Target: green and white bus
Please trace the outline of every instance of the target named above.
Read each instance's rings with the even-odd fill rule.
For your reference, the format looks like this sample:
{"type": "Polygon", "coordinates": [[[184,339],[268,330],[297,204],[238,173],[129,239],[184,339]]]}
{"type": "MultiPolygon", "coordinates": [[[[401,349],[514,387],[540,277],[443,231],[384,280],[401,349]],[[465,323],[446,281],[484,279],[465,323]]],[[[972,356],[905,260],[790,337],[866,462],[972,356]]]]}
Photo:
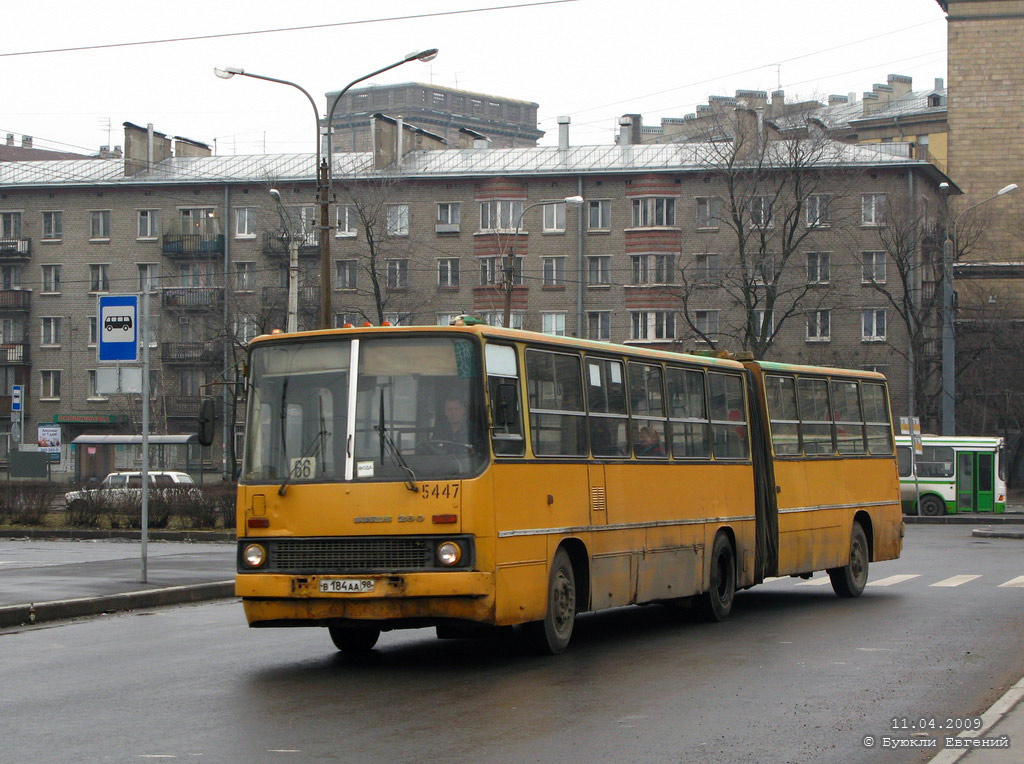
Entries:
{"type": "Polygon", "coordinates": [[[922,435],[922,454],[914,455],[910,436],[897,436],[896,440],[902,502],[904,514],[934,516],[964,512],[1004,512],[1006,501],[1006,470],[1003,437],[953,437],[922,435]]]}

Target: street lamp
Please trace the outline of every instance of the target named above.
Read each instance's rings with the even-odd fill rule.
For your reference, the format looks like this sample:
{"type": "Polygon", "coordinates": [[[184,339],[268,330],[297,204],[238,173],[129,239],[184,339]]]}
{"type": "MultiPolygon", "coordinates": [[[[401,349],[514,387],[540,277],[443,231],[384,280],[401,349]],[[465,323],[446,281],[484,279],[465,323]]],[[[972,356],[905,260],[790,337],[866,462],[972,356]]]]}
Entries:
{"type": "Polygon", "coordinates": [[[287,332],[297,332],[298,294],[298,256],[299,242],[292,229],[289,218],[282,202],[280,192],[275,188],[271,188],[268,193],[275,200],[288,243],[289,259],[287,332]]]}
{"type": "MultiPolygon", "coordinates": [[[[999,197],[1017,190],[1017,184],[1012,183],[1003,187],[995,194],[971,206],[959,213],[953,220],[952,225],[947,225],[947,232],[943,248],[943,319],[942,344],[942,436],[955,436],[955,342],[953,308],[953,280],[952,276],[956,245],[955,241],[957,224],[968,213],[978,207],[999,197]]],[[[948,183],[940,183],[940,190],[947,194],[952,190],[948,183]]]]}
{"type": "Polygon", "coordinates": [[[515,252],[520,228],[525,213],[532,208],[549,204],[562,203],[577,207],[582,205],[585,201],[583,197],[577,195],[563,198],[560,202],[543,201],[530,204],[523,208],[517,217],[511,247],[505,263],[504,274],[504,288],[505,292],[503,318],[503,324],[504,328],[510,328],[511,310],[514,281],[515,252]]]}
{"type": "Polygon", "coordinates": [[[320,211],[319,239],[321,260],[320,328],[331,328],[331,296],[332,292],[330,238],[331,147],[332,120],[335,109],[342,95],[355,84],[414,60],[431,61],[437,56],[438,50],[434,48],[408,54],[399,61],[371,72],[352,81],[335,97],[328,114],[328,119],[323,128],[326,132],[328,155],[324,160],[321,154],[321,122],[315,101],[309,92],[294,82],[247,72],[241,67],[228,66],[214,69],[215,76],[226,80],[238,75],[286,85],[296,88],[306,96],[313,108],[316,121],[316,145],[317,201],[320,211]]]}

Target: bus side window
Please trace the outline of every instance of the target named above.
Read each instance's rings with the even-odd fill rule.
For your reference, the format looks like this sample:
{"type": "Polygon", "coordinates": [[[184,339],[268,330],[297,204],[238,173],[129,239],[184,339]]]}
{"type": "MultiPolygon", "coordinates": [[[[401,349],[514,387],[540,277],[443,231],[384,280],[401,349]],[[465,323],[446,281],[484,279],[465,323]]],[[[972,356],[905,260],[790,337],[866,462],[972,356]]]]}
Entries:
{"type": "Polygon", "coordinates": [[[742,379],[738,375],[708,372],[708,381],[714,455],[715,459],[747,458],[749,453],[748,445],[746,413],[742,379]]]}
{"type": "Polygon", "coordinates": [[[912,456],[910,447],[901,446],[897,448],[898,473],[900,477],[910,477],[912,474],[912,456]]]}
{"type": "Polygon", "coordinates": [[[525,453],[525,444],[522,427],[522,415],[519,396],[519,378],[515,348],[510,346],[488,344],[485,349],[485,358],[487,366],[487,379],[492,429],[491,434],[493,451],[496,455],[521,456],[525,453]]]}
{"type": "Polygon", "coordinates": [[[581,377],[581,365],[579,356],[531,349],[526,353],[526,366],[530,413],[530,427],[534,453],[540,456],[584,456],[587,452],[586,414],[583,404],[581,377]]]}
{"type": "Polygon", "coordinates": [[[861,390],[865,424],[869,453],[891,455],[893,451],[892,431],[889,416],[889,408],[886,396],[885,385],[878,383],[865,383],[861,383],[861,390]]]}
{"type": "Polygon", "coordinates": [[[672,456],[676,458],[710,458],[710,439],[703,372],[668,366],[667,371],[668,399],[669,411],[671,419],[669,424],[672,456]]]}
{"type": "Polygon", "coordinates": [[[796,405],[795,378],[770,375],[765,378],[765,388],[771,428],[771,437],[775,455],[800,455],[799,422],[796,405]]]}
{"type": "Polygon", "coordinates": [[[839,454],[866,454],[866,447],[863,420],[858,392],[858,384],[853,381],[833,380],[831,383],[837,444],[839,454]]]}
{"type": "Polygon", "coordinates": [[[663,376],[661,367],[630,362],[629,367],[629,384],[632,421],[632,433],[635,456],[639,458],[666,458],[665,444],[666,440],[666,422],[663,386],[663,376]]]}
{"type": "Polygon", "coordinates": [[[803,377],[798,380],[797,393],[804,453],[808,455],[832,455],[835,451],[833,440],[833,426],[829,403],[828,386],[826,380],[803,377]]]}
{"type": "Polygon", "coordinates": [[[587,358],[587,394],[591,448],[595,456],[623,456],[629,454],[629,444],[627,436],[628,419],[626,410],[625,381],[623,370],[623,364],[619,361],[597,358],[587,358]]]}

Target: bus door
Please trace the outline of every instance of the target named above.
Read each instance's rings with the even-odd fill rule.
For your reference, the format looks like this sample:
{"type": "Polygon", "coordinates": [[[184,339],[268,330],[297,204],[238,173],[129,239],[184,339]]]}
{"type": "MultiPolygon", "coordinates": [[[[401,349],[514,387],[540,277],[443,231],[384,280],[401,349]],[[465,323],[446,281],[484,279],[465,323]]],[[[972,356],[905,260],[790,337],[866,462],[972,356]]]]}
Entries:
{"type": "Polygon", "coordinates": [[[976,477],[975,507],[977,512],[994,512],[995,476],[995,454],[991,452],[979,452],[976,455],[975,473],[976,477]]]}
{"type": "MultiPolygon", "coordinates": [[[[977,505],[976,464],[978,453],[971,451],[958,451],[956,456],[957,460],[956,489],[956,511],[961,512],[968,512],[977,511],[977,505]]],[[[991,486],[988,492],[991,498],[991,486]]]]}

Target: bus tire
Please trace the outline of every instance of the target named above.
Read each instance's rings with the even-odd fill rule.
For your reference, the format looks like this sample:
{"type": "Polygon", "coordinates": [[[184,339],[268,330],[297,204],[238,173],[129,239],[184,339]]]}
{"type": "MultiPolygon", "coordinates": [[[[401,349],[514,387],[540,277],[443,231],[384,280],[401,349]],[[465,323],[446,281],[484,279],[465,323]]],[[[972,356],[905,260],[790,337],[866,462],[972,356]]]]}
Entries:
{"type": "Polygon", "coordinates": [[[725,533],[720,532],[716,535],[711,554],[709,588],[699,599],[699,609],[704,619],[713,622],[724,621],[731,612],[736,590],[736,577],[735,554],[731,542],[725,533]]]}
{"type": "Polygon", "coordinates": [[[864,590],[868,578],[869,556],[869,548],[865,532],[859,522],[854,522],[851,530],[850,555],[848,563],[842,567],[832,568],[827,570],[833,589],[838,596],[851,598],[860,596],[864,590]]]}
{"type": "Polygon", "coordinates": [[[381,633],[381,629],[370,626],[342,626],[330,624],[328,630],[332,641],[339,650],[352,653],[365,653],[370,651],[376,644],[381,633]]]}
{"type": "Polygon", "coordinates": [[[562,653],[569,645],[574,627],[577,608],[575,573],[569,556],[564,548],[559,548],[555,555],[550,572],[547,593],[547,604],[545,618],[541,621],[532,622],[525,625],[525,632],[531,647],[539,653],[552,655],[562,653]]]}
{"type": "Polygon", "coordinates": [[[932,495],[922,497],[919,503],[919,515],[926,516],[940,516],[946,514],[946,508],[944,502],[936,496],[932,495]]]}

